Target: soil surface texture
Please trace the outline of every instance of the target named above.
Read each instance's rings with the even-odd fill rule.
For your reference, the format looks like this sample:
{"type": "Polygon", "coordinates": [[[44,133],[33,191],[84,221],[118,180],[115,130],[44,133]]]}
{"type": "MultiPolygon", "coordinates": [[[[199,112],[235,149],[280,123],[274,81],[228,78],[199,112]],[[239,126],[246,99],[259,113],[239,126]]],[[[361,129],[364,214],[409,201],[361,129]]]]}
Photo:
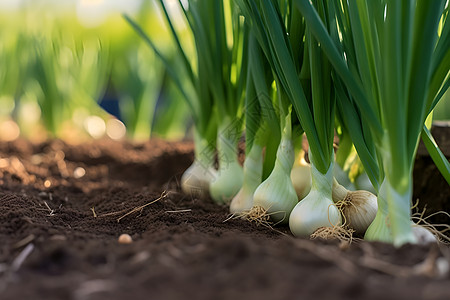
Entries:
{"type": "MultiPolygon", "coordinates": [[[[23,139],[0,144],[0,299],[78,299],[286,299],[450,299],[450,279],[449,274],[450,248],[445,245],[406,245],[398,249],[386,244],[355,240],[350,244],[343,242],[292,238],[287,227],[271,228],[230,217],[227,207],[183,195],[179,187],[180,175],[193,161],[193,145],[189,142],[171,143],[155,139],[139,144],[102,140],[75,146],[56,140],[35,145],[23,139]],[[132,238],[126,243],[118,242],[121,234],[127,234],[132,238]]],[[[419,156],[416,164],[414,198],[431,210],[449,209],[450,188],[425,154],[419,156]]],[[[449,223],[448,217],[441,216],[443,223],[449,223]]]]}

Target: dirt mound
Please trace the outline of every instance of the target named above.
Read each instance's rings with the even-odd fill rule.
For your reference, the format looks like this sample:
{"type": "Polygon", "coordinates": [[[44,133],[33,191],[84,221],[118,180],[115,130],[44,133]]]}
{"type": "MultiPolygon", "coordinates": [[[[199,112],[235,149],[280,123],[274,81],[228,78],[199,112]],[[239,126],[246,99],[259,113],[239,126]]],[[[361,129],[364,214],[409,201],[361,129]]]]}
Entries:
{"type": "MultiPolygon", "coordinates": [[[[435,266],[447,267],[450,253],[447,247],[421,246],[407,246],[397,249],[385,244],[357,241],[349,246],[335,241],[306,240],[293,238],[286,227],[273,229],[255,225],[239,219],[230,218],[226,207],[188,197],[180,193],[178,179],[193,160],[192,143],[172,143],[156,140],[142,144],[124,142],[100,141],[75,146],[56,141],[35,145],[23,140],[0,144],[0,299],[4,299],[275,299],[450,299],[450,280],[444,269],[440,271],[435,266]],[[130,244],[119,244],[118,237],[123,233],[129,234],[134,241],[130,244]]],[[[437,178],[434,171],[420,172],[426,178],[437,178]]],[[[416,188],[415,197],[426,199],[426,195],[416,188]]],[[[444,185],[442,196],[448,197],[448,185],[444,185]]],[[[448,198],[437,200],[448,204],[448,198]]]]}

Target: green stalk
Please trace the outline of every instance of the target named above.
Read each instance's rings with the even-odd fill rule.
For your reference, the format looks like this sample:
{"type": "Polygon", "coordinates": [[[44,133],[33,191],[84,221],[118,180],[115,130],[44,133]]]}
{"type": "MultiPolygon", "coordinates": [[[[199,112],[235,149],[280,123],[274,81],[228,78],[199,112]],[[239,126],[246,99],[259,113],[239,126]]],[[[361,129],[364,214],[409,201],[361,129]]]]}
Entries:
{"type": "Polygon", "coordinates": [[[234,196],[236,195],[242,186],[243,180],[243,171],[238,160],[237,149],[238,133],[240,130],[236,123],[229,119],[225,118],[222,124],[220,124],[218,129],[217,146],[219,169],[216,178],[210,183],[210,193],[212,198],[219,204],[229,204],[234,196]]]}
{"type": "Polygon", "coordinates": [[[367,240],[375,241],[379,241],[387,243],[392,243],[393,241],[392,233],[390,227],[390,220],[388,208],[388,184],[386,180],[384,180],[381,185],[378,193],[377,200],[378,209],[375,218],[371,224],[366,231],[364,238],[367,240]]]}
{"type": "Polygon", "coordinates": [[[244,162],[243,173],[243,183],[242,187],[233,199],[230,204],[230,212],[233,214],[239,214],[248,213],[253,206],[253,195],[258,186],[261,184],[263,169],[263,147],[258,143],[260,142],[255,142],[250,150],[247,154],[244,162]]]}
{"type": "Polygon", "coordinates": [[[447,182],[450,186],[450,162],[445,156],[439,148],[436,142],[431,134],[425,125],[424,125],[421,136],[425,146],[435,164],[447,182]]]}
{"type": "Polygon", "coordinates": [[[253,206],[250,214],[259,217],[271,216],[270,218],[275,224],[288,222],[291,211],[298,201],[296,193],[291,180],[290,175],[295,158],[294,149],[292,138],[291,109],[289,109],[285,118],[283,118],[284,127],[280,143],[278,147],[274,166],[270,174],[256,189],[253,198],[253,206]]]}

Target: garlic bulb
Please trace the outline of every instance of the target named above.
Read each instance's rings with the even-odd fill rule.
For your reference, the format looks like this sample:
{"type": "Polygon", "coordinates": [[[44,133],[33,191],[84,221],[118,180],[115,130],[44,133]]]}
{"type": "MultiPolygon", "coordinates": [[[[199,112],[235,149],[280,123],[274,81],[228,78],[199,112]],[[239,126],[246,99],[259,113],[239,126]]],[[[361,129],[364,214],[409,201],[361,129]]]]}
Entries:
{"type": "Polygon", "coordinates": [[[436,243],[439,241],[436,237],[430,230],[423,226],[412,223],[412,232],[416,239],[418,244],[422,245],[426,245],[432,243],[436,243]]]}
{"type": "Polygon", "coordinates": [[[341,215],[339,211],[332,201],[332,181],[333,177],[332,174],[333,162],[329,167],[326,174],[323,174],[316,169],[314,165],[314,160],[310,152],[311,166],[311,175],[312,181],[311,190],[308,195],[295,206],[290,215],[289,224],[290,229],[294,236],[308,237],[321,227],[332,227],[341,225],[341,215]]]}
{"type": "Polygon", "coordinates": [[[255,191],[261,182],[262,178],[263,164],[263,147],[255,143],[252,147],[249,153],[245,159],[244,166],[244,179],[242,187],[237,194],[232,200],[230,204],[230,212],[233,214],[241,214],[250,211],[253,205],[253,195],[255,191]]]}
{"type": "MultiPolygon", "coordinates": [[[[350,228],[354,229],[356,234],[363,235],[376,216],[377,210],[377,199],[375,195],[367,191],[359,190],[357,191],[350,191],[340,207],[346,223],[350,228]]],[[[339,203],[336,204],[339,206],[339,203]]]]}
{"type": "Polygon", "coordinates": [[[214,155],[214,149],[211,149],[210,145],[206,139],[201,137],[199,133],[194,129],[194,140],[195,160],[187,170],[183,174],[181,178],[181,187],[183,192],[194,197],[205,199],[209,196],[209,188],[210,182],[216,177],[216,171],[213,167],[214,155]]]}
{"type": "Polygon", "coordinates": [[[378,207],[377,202],[377,197],[369,191],[360,190],[356,191],[351,191],[347,190],[334,179],[333,182],[333,199],[344,217],[344,221],[347,226],[355,231],[356,234],[363,235],[376,216],[378,207]]]}
{"type": "Polygon", "coordinates": [[[203,199],[209,197],[209,186],[211,182],[215,176],[216,171],[211,167],[208,167],[196,159],[191,166],[183,173],[181,180],[181,187],[183,192],[192,196],[197,197],[203,199]]]}

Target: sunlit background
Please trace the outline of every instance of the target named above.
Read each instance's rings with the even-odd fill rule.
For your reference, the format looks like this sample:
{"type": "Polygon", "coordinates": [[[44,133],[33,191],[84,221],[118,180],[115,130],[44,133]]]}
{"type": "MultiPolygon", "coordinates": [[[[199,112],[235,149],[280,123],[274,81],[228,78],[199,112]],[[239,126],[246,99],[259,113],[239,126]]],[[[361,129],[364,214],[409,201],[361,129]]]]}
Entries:
{"type": "MultiPolygon", "coordinates": [[[[158,136],[170,139],[181,139],[186,133],[189,123],[184,102],[166,75],[165,70],[152,51],[139,37],[121,15],[127,14],[137,21],[158,43],[158,47],[167,53],[172,51],[170,35],[167,30],[155,0],[0,0],[0,139],[6,141],[22,137],[37,141],[53,138],[59,138],[75,143],[93,138],[146,140],[152,136],[158,136]]],[[[186,29],[181,12],[175,10],[176,5],[170,5],[173,9],[169,12],[177,21],[176,25],[178,30],[186,29]]],[[[190,33],[186,32],[187,40],[190,33]]]]}
{"type": "MultiPolygon", "coordinates": [[[[172,53],[172,41],[164,23],[156,0],[0,0],[0,140],[9,141],[22,137],[36,141],[41,141],[49,138],[59,138],[75,143],[93,138],[146,140],[152,136],[158,136],[169,139],[179,139],[184,137],[190,124],[184,101],[169,79],[162,64],[122,17],[123,12],[130,15],[158,42],[158,47],[167,53],[172,53]]],[[[175,10],[177,0],[165,0],[178,30],[186,31],[184,43],[189,44],[189,37],[182,13],[175,10]]],[[[434,112],[434,119],[450,119],[450,94],[448,91],[434,112]]],[[[182,1],[186,7],[188,1],[182,1]]]]}

